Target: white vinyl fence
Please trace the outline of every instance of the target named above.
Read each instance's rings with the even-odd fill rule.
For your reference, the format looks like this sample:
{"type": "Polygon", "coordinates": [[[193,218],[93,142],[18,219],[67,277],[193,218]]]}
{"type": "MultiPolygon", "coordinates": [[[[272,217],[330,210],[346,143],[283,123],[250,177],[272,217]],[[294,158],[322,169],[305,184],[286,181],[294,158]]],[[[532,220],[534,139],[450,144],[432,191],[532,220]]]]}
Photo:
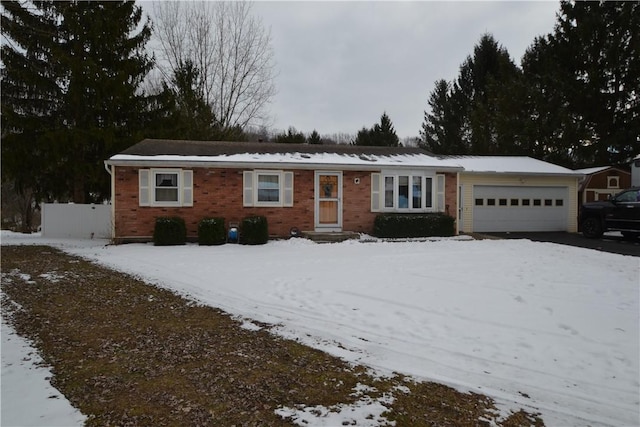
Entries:
{"type": "Polygon", "coordinates": [[[80,238],[84,239],[101,238],[111,239],[111,205],[79,204],[66,204],[46,203],[42,205],[42,236],[53,238],[80,238]]]}

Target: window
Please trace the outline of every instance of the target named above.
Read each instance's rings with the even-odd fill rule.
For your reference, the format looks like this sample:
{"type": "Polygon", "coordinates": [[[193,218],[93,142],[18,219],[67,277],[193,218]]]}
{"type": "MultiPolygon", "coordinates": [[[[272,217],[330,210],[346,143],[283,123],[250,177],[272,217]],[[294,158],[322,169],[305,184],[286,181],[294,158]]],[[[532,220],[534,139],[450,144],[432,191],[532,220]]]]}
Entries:
{"type": "Polygon", "coordinates": [[[533,201],[533,205],[536,206],[541,206],[541,199],[534,199],[533,201]]]}
{"type": "Polygon", "coordinates": [[[154,172],[155,182],[154,193],[155,191],[155,202],[172,202],[177,203],[179,202],[178,181],[178,172],[170,172],[166,173],[162,172],[154,172]]]}
{"type": "Polygon", "coordinates": [[[480,198],[476,198],[475,201],[475,206],[483,206],[484,204],[484,199],[480,198]]]}
{"type": "Polygon", "coordinates": [[[511,199],[510,201],[510,205],[513,206],[519,206],[519,199],[511,199]]]}
{"type": "Polygon", "coordinates": [[[444,211],[444,175],[428,176],[418,172],[412,173],[372,173],[372,179],[371,193],[372,201],[371,205],[373,211],[400,211],[404,212],[413,211],[435,211],[434,206],[444,211]]]}
{"type": "Polygon", "coordinates": [[[280,176],[276,174],[257,173],[257,203],[280,203],[280,176]]]}
{"type": "Polygon", "coordinates": [[[608,176],[607,179],[607,187],[610,188],[619,188],[619,177],[617,176],[608,176]]]}
{"type": "Polygon", "coordinates": [[[544,206],[553,206],[553,200],[551,199],[545,199],[544,204],[544,206]]]}
{"type": "Polygon", "coordinates": [[[522,206],[530,206],[530,199],[522,199],[522,206]]]}
{"type": "Polygon", "coordinates": [[[487,205],[490,206],[495,206],[496,204],[496,200],[492,198],[488,199],[487,200],[487,205]]]}
{"type": "Polygon", "coordinates": [[[384,177],[385,187],[385,199],[384,208],[394,208],[394,176],[388,176],[384,177]]]}
{"type": "Polygon", "coordinates": [[[138,171],[139,179],[139,206],[157,206],[168,207],[193,206],[193,171],[189,170],[173,169],[142,169],[138,171]]]}
{"type": "Polygon", "coordinates": [[[289,207],[293,206],[293,172],[275,171],[243,171],[243,206],[285,207],[289,207]]]}
{"type": "Polygon", "coordinates": [[[555,204],[555,206],[563,206],[563,199],[556,199],[555,204]]]}
{"type": "Polygon", "coordinates": [[[499,199],[499,206],[507,206],[507,199],[499,199]]]}

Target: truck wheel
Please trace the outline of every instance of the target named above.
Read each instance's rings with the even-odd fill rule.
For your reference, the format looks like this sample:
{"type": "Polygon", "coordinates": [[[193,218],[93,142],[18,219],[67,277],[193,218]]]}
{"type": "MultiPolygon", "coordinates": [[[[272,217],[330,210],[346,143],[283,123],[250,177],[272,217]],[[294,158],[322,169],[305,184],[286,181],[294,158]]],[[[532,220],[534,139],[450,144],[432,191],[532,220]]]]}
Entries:
{"type": "Polygon", "coordinates": [[[597,238],[601,237],[603,233],[601,221],[595,217],[589,217],[582,222],[582,231],[584,236],[588,238],[597,238]]]}

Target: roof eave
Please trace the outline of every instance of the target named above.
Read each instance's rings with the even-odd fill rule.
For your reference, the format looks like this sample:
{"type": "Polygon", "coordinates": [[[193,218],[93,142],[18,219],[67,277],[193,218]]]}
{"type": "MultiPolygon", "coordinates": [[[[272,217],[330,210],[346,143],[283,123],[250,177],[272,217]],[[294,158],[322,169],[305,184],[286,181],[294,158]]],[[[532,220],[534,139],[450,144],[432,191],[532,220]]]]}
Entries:
{"type": "Polygon", "coordinates": [[[477,175],[484,174],[511,175],[509,176],[556,176],[571,177],[576,178],[580,178],[586,176],[583,174],[573,173],[569,172],[567,173],[559,172],[561,173],[547,172],[515,172],[507,171],[509,172],[487,171],[473,171],[465,170],[461,173],[468,174],[473,174],[477,175]]]}
{"type": "Polygon", "coordinates": [[[161,160],[107,159],[104,164],[111,166],[130,166],[153,167],[180,167],[191,168],[195,167],[216,168],[220,169],[225,168],[235,168],[239,169],[246,168],[257,169],[255,168],[274,169],[313,170],[321,169],[326,170],[339,170],[378,171],[382,169],[432,169],[445,172],[459,172],[463,171],[463,167],[443,165],[423,165],[381,164],[374,162],[370,164],[341,164],[319,163],[277,162],[227,162],[184,160],[161,160]]]}

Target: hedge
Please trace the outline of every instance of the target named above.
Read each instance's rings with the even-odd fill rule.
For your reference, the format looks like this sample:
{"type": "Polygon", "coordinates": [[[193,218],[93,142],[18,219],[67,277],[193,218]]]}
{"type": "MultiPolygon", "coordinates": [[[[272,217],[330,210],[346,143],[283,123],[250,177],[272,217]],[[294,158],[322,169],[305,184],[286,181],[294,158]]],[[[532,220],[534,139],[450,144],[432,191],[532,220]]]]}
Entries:
{"type": "Polygon", "coordinates": [[[445,236],[453,236],[455,233],[455,219],[448,215],[440,213],[427,213],[423,214],[380,214],[375,217],[373,236],[384,238],[405,238],[422,237],[445,236]]]}
{"type": "Polygon", "coordinates": [[[226,243],[226,239],[225,218],[203,218],[198,224],[198,241],[199,245],[220,245],[226,243]]]}
{"type": "Polygon", "coordinates": [[[158,246],[177,245],[182,245],[186,243],[186,225],[184,219],[179,217],[157,217],[155,224],[153,237],[154,245],[158,246]]]}
{"type": "Polygon", "coordinates": [[[240,228],[240,243],[247,245],[258,245],[267,243],[269,238],[267,219],[263,216],[249,216],[251,217],[246,217],[241,221],[240,228]]]}

